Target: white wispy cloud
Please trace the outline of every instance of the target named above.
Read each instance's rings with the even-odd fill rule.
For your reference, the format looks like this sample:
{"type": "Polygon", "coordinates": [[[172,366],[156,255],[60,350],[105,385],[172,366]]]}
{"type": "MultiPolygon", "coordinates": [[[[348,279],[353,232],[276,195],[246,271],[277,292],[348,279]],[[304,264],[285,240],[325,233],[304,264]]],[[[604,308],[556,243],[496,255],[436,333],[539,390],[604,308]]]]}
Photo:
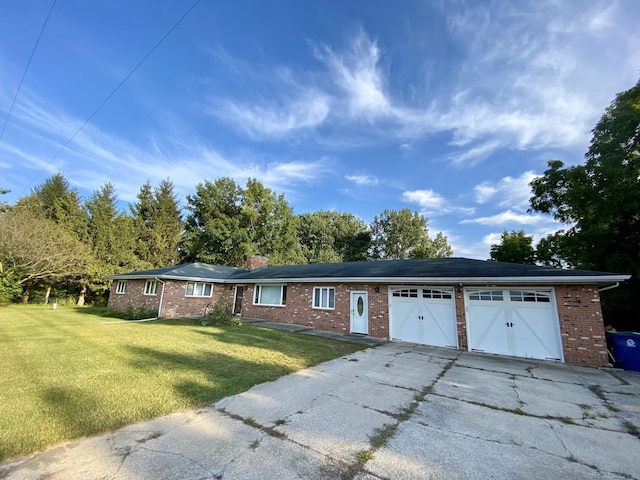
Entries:
{"type": "Polygon", "coordinates": [[[201,180],[229,176],[242,185],[249,178],[256,178],[268,187],[280,192],[294,192],[298,185],[316,182],[329,172],[332,164],[330,159],[323,157],[308,160],[270,157],[258,152],[248,151],[226,153],[205,144],[198,138],[174,138],[170,132],[153,134],[148,142],[135,143],[90,124],[86,125],[54,161],[50,160],[81,124],[81,120],[74,118],[56,106],[51,105],[41,99],[23,92],[20,106],[14,110],[13,119],[16,131],[29,137],[32,150],[28,152],[5,141],[0,142],[0,163],[4,163],[5,158],[21,158],[25,167],[20,173],[25,190],[44,180],[44,176],[60,171],[64,173],[72,185],[90,192],[109,181],[116,186],[120,200],[129,202],[134,201],[141,185],[148,179],[154,184],[168,177],[172,180],[178,194],[185,197],[201,180]],[[38,156],[33,151],[42,152],[38,156]]]}
{"type": "Polygon", "coordinates": [[[272,138],[281,139],[285,138],[291,133],[317,127],[325,121],[330,112],[330,97],[313,89],[309,89],[295,98],[288,98],[276,104],[265,101],[257,105],[224,101],[222,105],[209,110],[223,119],[233,124],[239,130],[247,134],[252,139],[265,139],[272,138]]]}
{"type": "Polygon", "coordinates": [[[371,175],[361,174],[356,174],[354,175],[346,175],[345,178],[350,181],[360,186],[373,186],[378,185],[379,181],[377,177],[371,175]]]}
{"type": "MultiPolygon", "coordinates": [[[[640,54],[633,40],[616,31],[625,14],[615,3],[599,1],[586,4],[529,1],[513,3],[493,2],[486,4],[445,4],[442,9],[451,36],[463,56],[462,67],[440,82],[437,99],[433,99],[431,90],[419,81],[412,85],[412,98],[404,98],[399,91],[388,88],[392,80],[391,55],[361,27],[356,28],[345,44],[336,46],[311,41],[312,54],[325,68],[309,72],[294,72],[283,66],[274,67],[268,81],[275,94],[266,99],[228,99],[216,113],[253,139],[286,139],[297,132],[308,132],[313,142],[340,143],[335,137],[317,134],[320,128],[335,127],[334,134],[338,136],[348,132],[359,140],[353,144],[391,142],[407,146],[407,140],[423,139],[439,131],[451,134],[449,159],[456,165],[477,164],[503,148],[535,150],[545,148],[582,149],[586,147],[591,128],[615,92],[627,88],[634,81],[640,54]],[[593,45],[616,45],[605,52],[593,45]]],[[[224,63],[237,70],[239,64],[223,51],[224,63]]],[[[415,56],[429,58],[428,52],[417,50],[415,56]]],[[[251,67],[241,64],[242,71],[251,67]]]]}
{"type": "Polygon", "coordinates": [[[527,214],[515,212],[511,210],[507,210],[494,215],[462,220],[460,224],[477,224],[489,226],[504,226],[505,228],[509,228],[514,225],[537,225],[551,222],[550,218],[548,217],[537,214],[527,214]]]}
{"type": "Polygon", "coordinates": [[[475,211],[473,208],[461,207],[454,205],[449,202],[442,196],[436,192],[430,189],[426,190],[416,190],[403,192],[402,196],[403,200],[409,203],[413,203],[418,205],[424,214],[437,215],[441,214],[454,213],[469,215],[473,214],[475,211]]]}
{"type": "Polygon", "coordinates": [[[393,107],[387,95],[385,87],[386,78],[379,66],[381,52],[377,42],[371,40],[361,28],[352,38],[346,51],[337,52],[325,44],[314,48],[315,57],[327,65],[333,76],[333,80],[346,96],[349,114],[356,117],[363,116],[371,120],[390,114],[393,107]]]}
{"type": "Polygon", "coordinates": [[[524,211],[528,208],[529,200],[532,194],[529,183],[539,175],[531,171],[526,171],[517,177],[505,176],[497,182],[483,182],[474,187],[475,201],[480,204],[491,202],[501,207],[509,207],[514,208],[520,211],[524,211]]]}
{"type": "Polygon", "coordinates": [[[477,142],[493,138],[513,148],[536,149],[545,147],[586,148],[590,129],[615,92],[627,88],[635,80],[640,54],[633,39],[623,34],[630,26],[615,2],[565,3],[537,2],[494,2],[479,4],[467,4],[463,10],[451,4],[446,6],[449,31],[467,53],[467,60],[457,80],[457,86],[449,106],[441,109],[440,122],[453,132],[455,145],[465,146],[477,142]],[[606,51],[601,50],[604,43],[616,47],[606,51]],[[635,59],[632,69],[627,62],[630,56],[635,59]]]}

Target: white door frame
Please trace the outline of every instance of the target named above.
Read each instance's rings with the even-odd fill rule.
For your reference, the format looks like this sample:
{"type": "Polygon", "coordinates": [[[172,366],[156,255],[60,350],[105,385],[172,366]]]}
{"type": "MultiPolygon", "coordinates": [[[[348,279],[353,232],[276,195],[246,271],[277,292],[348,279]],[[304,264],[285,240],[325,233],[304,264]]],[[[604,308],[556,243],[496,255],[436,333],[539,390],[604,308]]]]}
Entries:
{"type": "Polygon", "coordinates": [[[350,291],[350,333],[369,334],[368,328],[369,326],[368,319],[368,291],[350,291]],[[361,295],[363,298],[363,312],[360,316],[357,311],[357,300],[361,295]],[[356,320],[364,320],[365,324],[363,329],[361,325],[356,325],[356,320]],[[362,317],[364,318],[357,318],[362,317]]]}

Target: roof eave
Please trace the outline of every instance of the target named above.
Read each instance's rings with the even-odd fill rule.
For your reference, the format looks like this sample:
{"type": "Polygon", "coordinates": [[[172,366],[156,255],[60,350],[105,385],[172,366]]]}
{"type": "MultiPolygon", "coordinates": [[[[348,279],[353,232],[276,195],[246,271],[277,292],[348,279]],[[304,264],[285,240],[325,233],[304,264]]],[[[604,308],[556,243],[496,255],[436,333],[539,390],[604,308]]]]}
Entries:
{"type": "Polygon", "coordinates": [[[149,279],[172,280],[190,281],[212,283],[212,282],[219,283],[225,283],[223,278],[201,277],[193,277],[174,275],[148,275],[126,274],[120,275],[110,275],[103,278],[111,280],[136,280],[149,279]]]}
{"type": "Polygon", "coordinates": [[[462,284],[466,285],[481,284],[521,284],[525,283],[532,284],[610,284],[627,280],[632,276],[628,275],[608,275],[604,276],[595,275],[591,276],[543,276],[529,277],[525,276],[507,277],[331,277],[303,278],[289,277],[265,279],[253,279],[249,278],[243,279],[233,278],[224,280],[223,283],[248,283],[271,284],[294,283],[352,283],[415,284],[419,283],[440,284],[462,284]]]}

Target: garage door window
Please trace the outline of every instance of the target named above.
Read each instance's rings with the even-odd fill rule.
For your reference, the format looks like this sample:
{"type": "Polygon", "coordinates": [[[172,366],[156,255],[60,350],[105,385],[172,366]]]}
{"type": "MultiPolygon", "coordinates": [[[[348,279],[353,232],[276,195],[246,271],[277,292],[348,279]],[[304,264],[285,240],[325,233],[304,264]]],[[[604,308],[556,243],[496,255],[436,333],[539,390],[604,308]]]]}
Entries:
{"type": "Polygon", "coordinates": [[[452,295],[450,291],[446,291],[430,289],[423,289],[422,294],[423,298],[436,299],[451,299],[452,295]]]}
{"type": "Polygon", "coordinates": [[[516,302],[535,302],[550,303],[550,292],[532,291],[522,291],[510,291],[510,300],[516,302]]]}
{"type": "Polygon", "coordinates": [[[418,290],[416,289],[400,289],[402,290],[397,290],[393,291],[392,296],[396,297],[413,298],[417,298],[418,296],[418,290]]]}
{"type": "Polygon", "coordinates": [[[487,290],[485,291],[481,291],[473,292],[469,294],[469,300],[492,301],[504,301],[503,294],[503,290],[487,290]]]}

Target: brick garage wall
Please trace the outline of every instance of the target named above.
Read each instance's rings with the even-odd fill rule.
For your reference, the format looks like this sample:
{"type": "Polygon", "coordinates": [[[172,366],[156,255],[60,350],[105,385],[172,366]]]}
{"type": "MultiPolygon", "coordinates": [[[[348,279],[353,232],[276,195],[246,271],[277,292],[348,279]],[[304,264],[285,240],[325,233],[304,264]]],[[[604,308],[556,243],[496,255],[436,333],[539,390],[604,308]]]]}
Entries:
{"type": "MultiPolygon", "coordinates": [[[[212,305],[218,301],[220,297],[224,296],[228,299],[230,304],[233,300],[234,290],[222,284],[214,284],[212,296],[204,298],[185,296],[186,286],[186,281],[167,280],[165,284],[163,297],[161,317],[198,317],[204,314],[206,307],[212,305]]],[[[130,306],[134,308],[144,305],[148,309],[158,309],[163,286],[159,281],[156,295],[144,295],[144,287],[147,280],[128,280],[124,294],[115,294],[116,282],[114,281],[111,288],[108,304],[108,308],[119,311],[124,311],[130,306]]]]}
{"type": "Polygon", "coordinates": [[[571,285],[567,286],[555,286],[556,298],[563,348],[566,363],[594,366],[605,366],[609,364],[603,320],[598,289],[597,285],[571,285]]]}
{"type": "Polygon", "coordinates": [[[252,318],[284,323],[290,323],[309,326],[316,329],[334,331],[346,334],[350,332],[350,291],[368,291],[369,336],[388,339],[388,328],[389,322],[387,285],[341,284],[333,284],[289,283],[287,287],[287,305],[283,307],[257,305],[253,305],[254,291],[254,285],[247,285],[244,298],[242,311],[243,317],[252,318]],[[314,287],[324,287],[335,287],[335,310],[316,309],[312,307],[314,287]],[[377,285],[379,289],[379,293],[374,292],[377,285]]]}
{"type": "Polygon", "coordinates": [[[456,319],[458,338],[458,348],[462,350],[468,350],[468,343],[467,332],[466,317],[464,297],[464,291],[460,288],[454,287],[455,301],[456,319]]]}
{"type": "Polygon", "coordinates": [[[146,280],[126,280],[125,294],[119,294],[115,293],[117,281],[113,281],[110,290],[108,304],[108,308],[117,311],[125,311],[128,307],[136,308],[143,305],[146,309],[152,309],[157,311],[159,304],[161,284],[158,284],[158,290],[156,295],[144,295],[144,289],[146,280]]]}

